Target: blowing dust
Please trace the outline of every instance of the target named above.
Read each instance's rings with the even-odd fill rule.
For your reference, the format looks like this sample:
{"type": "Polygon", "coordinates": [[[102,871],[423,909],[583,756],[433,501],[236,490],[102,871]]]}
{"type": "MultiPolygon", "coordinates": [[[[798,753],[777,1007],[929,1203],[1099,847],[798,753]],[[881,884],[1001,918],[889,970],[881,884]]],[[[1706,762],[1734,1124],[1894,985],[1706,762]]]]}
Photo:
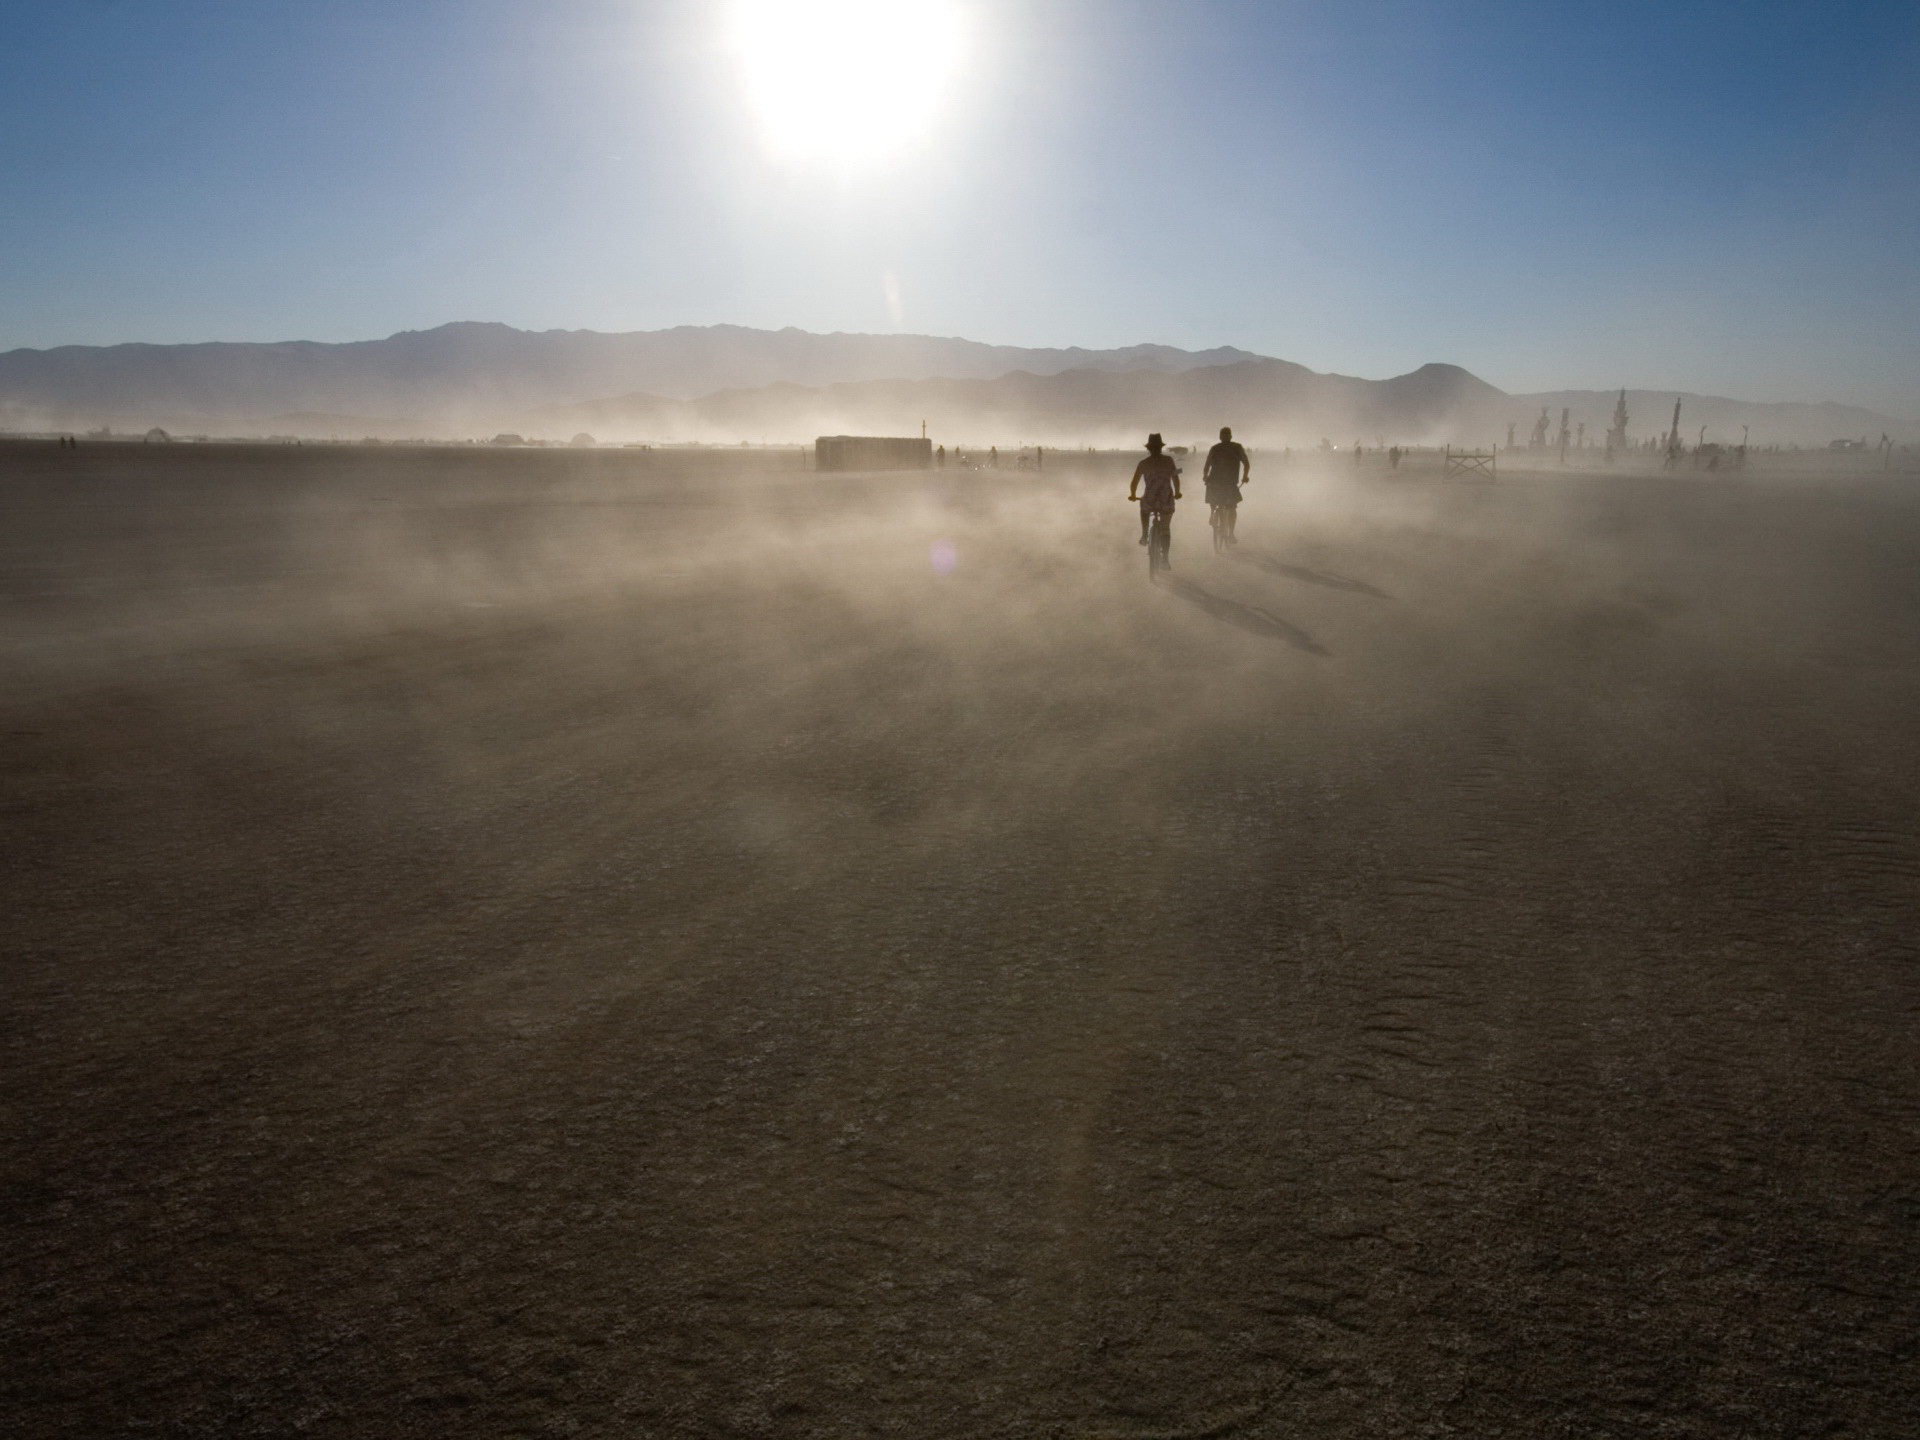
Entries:
{"type": "Polygon", "coordinates": [[[1462,1434],[1544,1433],[1574,1410],[1703,1436],[1896,1431],[1920,1394],[1898,1362],[1919,1315],[1885,1280],[1920,1266],[1912,1195],[1915,834],[1916,499],[1891,481],[1514,474],[1478,487],[1256,455],[1236,549],[1216,554],[1194,484],[1175,519],[1171,577],[1149,584],[1122,456],[1050,458],[1046,471],[830,476],[706,455],[215,447],[43,451],[4,492],[8,968],[9,1410],[39,1432],[294,1427],[383,1436],[409,1407],[495,1432],[1037,1434],[1063,1415],[1105,1433],[1407,1433],[1440,1413],[1462,1434]]]}

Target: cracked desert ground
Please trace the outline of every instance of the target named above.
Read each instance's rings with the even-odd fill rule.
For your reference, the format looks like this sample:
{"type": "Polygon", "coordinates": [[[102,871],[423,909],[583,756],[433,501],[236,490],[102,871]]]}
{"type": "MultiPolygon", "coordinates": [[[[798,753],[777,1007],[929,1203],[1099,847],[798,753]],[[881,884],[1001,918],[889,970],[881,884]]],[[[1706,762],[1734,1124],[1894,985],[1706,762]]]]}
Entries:
{"type": "Polygon", "coordinates": [[[836,477],[663,452],[18,444],[0,446],[0,957],[5,970],[0,1429],[32,1436],[1494,1437],[1909,1436],[1920,1409],[1920,477],[1820,469],[1672,475],[1507,469],[1493,486],[1256,458],[1236,552],[1216,557],[1194,498],[1179,513],[1170,583],[1149,585],[1120,455],[1000,473],[836,477]]]}

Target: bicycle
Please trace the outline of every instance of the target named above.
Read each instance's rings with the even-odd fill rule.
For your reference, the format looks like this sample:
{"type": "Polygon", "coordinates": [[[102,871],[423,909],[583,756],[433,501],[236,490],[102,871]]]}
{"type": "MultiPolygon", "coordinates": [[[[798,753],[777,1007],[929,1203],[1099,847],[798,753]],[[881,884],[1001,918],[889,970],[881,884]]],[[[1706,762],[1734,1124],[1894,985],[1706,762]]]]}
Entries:
{"type": "Polygon", "coordinates": [[[1159,573],[1164,570],[1170,570],[1170,514],[1156,510],[1148,513],[1148,542],[1146,547],[1148,554],[1150,580],[1156,580],[1159,573]]]}
{"type": "Polygon", "coordinates": [[[1216,553],[1224,552],[1231,542],[1230,533],[1228,529],[1228,507],[1213,504],[1210,508],[1210,525],[1212,530],[1213,548],[1216,553]]]}

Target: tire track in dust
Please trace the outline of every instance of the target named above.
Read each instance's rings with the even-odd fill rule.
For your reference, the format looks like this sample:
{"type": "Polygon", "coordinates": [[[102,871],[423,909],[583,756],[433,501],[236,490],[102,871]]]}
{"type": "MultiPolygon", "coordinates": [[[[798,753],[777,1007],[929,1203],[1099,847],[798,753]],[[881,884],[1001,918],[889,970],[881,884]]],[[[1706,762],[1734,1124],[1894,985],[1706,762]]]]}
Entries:
{"type": "Polygon", "coordinates": [[[1914,953],[1911,922],[1920,896],[1920,844],[1911,832],[1861,817],[1831,823],[1823,838],[1824,857],[1839,881],[1841,892],[1856,913],[1864,912],[1876,920],[1897,921],[1885,940],[1903,953],[1914,953]]]}
{"type": "Polygon", "coordinates": [[[1488,911],[1532,887],[1525,857],[1537,850],[1535,806],[1515,802],[1516,792],[1525,792],[1516,705],[1501,696],[1486,699],[1470,722],[1466,761],[1441,780],[1441,802],[1415,820],[1378,883],[1393,930],[1418,936],[1415,946],[1399,957],[1395,973],[1360,973],[1371,987],[1376,978],[1385,985],[1355,994],[1362,1007],[1359,1029],[1364,1079],[1382,1094],[1404,1094],[1406,1082],[1420,1079],[1407,1070],[1439,1071],[1467,1060],[1450,1020],[1471,1003],[1476,990],[1471,972],[1488,911]]]}
{"type": "Polygon", "coordinates": [[[1355,836],[1346,899],[1324,909],[1300,980],[1317,1038],[1303,1101],[1313,1108],[1300,1134],[1306,1150],[1298,1194],[1307,1242],[1247,1296],[1246,1323],[1275,1358],[1271,1386],[1303,1427],[1331,1431],[1375,1423],[1353,1409],[1353,1397],[1405,1362],[1395,1347],[1434,1305],[1445,1282],[1422,1245],[1434,1218],[1474,1203],[1474,1167],[1460,1153],[1479,1122],[1491,1009],[1507,965],[1502,941],[1531,927],[1543,881],[1543,832],[1551,820],[1534,798],[1540,762],[1525,752],[1526,715],[1511,696],[1483,695],[1452,720],[1452,735],[1416,734],[1380,768],[1382,794],[1405,798],[1366,808],[1399,821],[1355,836]]]}

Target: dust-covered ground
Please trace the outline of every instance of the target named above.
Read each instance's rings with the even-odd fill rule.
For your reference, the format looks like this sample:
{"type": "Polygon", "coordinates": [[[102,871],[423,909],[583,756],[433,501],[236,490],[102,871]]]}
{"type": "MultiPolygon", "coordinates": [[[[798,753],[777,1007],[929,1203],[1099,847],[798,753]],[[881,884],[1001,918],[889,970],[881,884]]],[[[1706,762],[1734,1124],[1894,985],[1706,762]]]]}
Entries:
{"type": "Polygon", "coordinates": [[[1506,474],[1496,486],[1258,465],[1233,556],[1211,554],[1202,505],[1182,507],[1169,583],[1149,585],[1121,458],[1038,474],[832,477],[649,454],[42,445],[0,450],[4,1023],[4,1427],[11,1436],[1907,1436],[1920,1409],[1919,765],[1920,483],[1910,479],[1506,474]]]}

